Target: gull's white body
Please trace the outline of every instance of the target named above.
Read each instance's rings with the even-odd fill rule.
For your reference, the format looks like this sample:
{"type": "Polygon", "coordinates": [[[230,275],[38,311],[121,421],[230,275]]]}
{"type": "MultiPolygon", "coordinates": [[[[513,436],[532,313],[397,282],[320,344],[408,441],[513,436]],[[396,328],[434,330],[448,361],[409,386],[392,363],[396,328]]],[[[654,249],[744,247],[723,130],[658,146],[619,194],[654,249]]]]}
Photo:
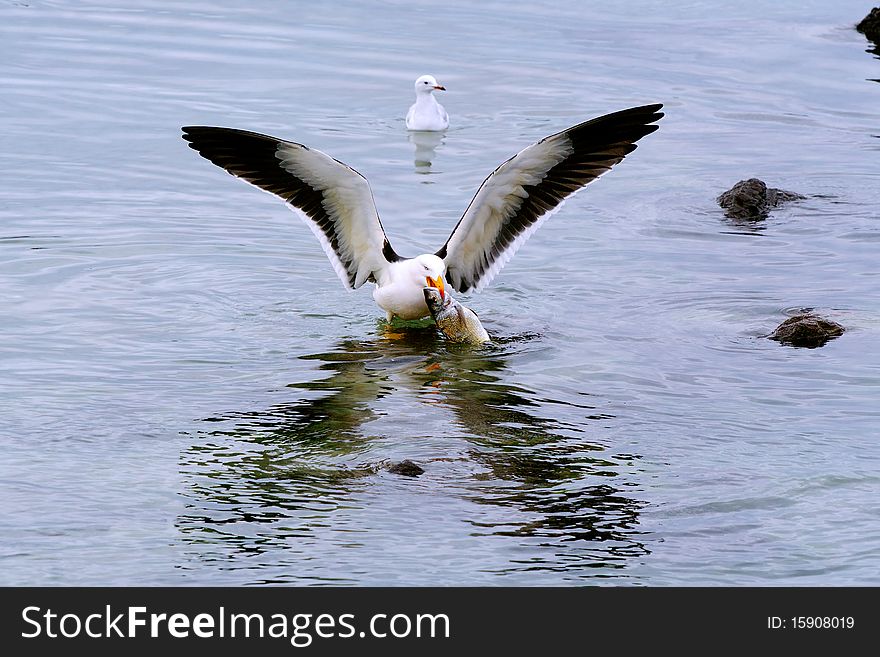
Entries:
{"type": "Polygon", "coordinates": [[[423,254],[415,258],[387,264],[384,272],[385,280],[380,282],[374,290],[373,297],[379,307],[386,311],[389,321],[395,316],[405,320],[421,319],[429,314],[423,292],[427,278],[440,279],[445,271],[445,263],[434,254],[423,254]]]}
{"type": "Polygon", "coordinates": [[[425,75],[418,78],[414,85],[416,96],[416,101],[410,108],[406,117],[406,126],[409,131],[442,131],[447,129],[449,125],[448,113],[438,102],[432,93],[436,90],[445,90],[431,75],[425,75]]]}
{"type": "Polygon", "coordinates": [[[423,254],[409,259],[394,252],[381,225],[368,182],[359,172],[319,151],[300,144],[257,133],[234,129],[200,126],[184,127],[184,138],[206,159],[256,186],[282,198],[314,233],[345,287],[353,290],[366,282],[375,283],[374,300],[389,316],[410,320],[429,316],[423,291],[427,286],[443,290],[445,276],[449,286],[460,292],[483,289],[527,239],[570,196],[617,164],[636,147],[635,141],[657,129],[661,105],[657,104],[627,109],[587,121],[536,142],[499,166],[485,179],[444,246],[434,254],[423,254]]]}

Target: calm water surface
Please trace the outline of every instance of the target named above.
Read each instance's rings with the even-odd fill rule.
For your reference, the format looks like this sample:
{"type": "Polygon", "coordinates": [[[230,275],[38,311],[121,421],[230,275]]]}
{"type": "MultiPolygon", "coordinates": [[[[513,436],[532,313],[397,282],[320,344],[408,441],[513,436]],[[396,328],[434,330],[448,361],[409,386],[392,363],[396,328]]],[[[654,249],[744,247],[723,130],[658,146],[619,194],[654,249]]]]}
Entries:
{"type": "Polygon", "coordinates": [[[663,2],[605,3],[420,2],[267,4],[154,2],[146,9],[119,2],[0,1],[0,114],[2,121],[0,215],[0,584],[414,584],[880,585],[880,166],[880,63],[852,27],[870,8],[864,2],[700,2],[674,8],[663,2]],[[502,160],[547,134],[605,112],[659,100],[668,114],[628,161],[572,201],[537,233],[484,293],[461,298],[480,313],[497,344],[477,351],[450,347],[429,328],[385,328],[367,290],[346,294],[311,234],[284,206],[198,158],[178,136],[182,124],[226,125],[279,135],[324,150],[367,175],[393,246],[410,255],[440,246],[484,177],[502,160]],[[726,220],[713,198],[738,180],[752,176],[808,196],[756,225],[726,220]],[[431,72],[445,85],[452,126],[435,144],[410,141],[403,120],[417,75],[431,72]],[[800,308],[815,308],[849,330],[819,350],[788,348],[761,337],[800,308]],[[420,464],[425,474],[406,478],[387,469],[405,458],[420,464]]]}

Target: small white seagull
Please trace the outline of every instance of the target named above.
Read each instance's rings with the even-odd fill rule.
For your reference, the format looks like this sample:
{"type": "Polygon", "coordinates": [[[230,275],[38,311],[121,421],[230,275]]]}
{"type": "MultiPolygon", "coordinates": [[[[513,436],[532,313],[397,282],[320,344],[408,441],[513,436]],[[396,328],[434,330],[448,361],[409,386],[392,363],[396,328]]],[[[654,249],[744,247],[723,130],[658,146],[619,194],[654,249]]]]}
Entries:
{"type": "Polygon", "coordinates": [[[383,230],[368,182],[361,174],[320,151],[267,135],[230,128],[198,126],[183,127],[183,138],[203,157],[234,175],[283,199],[315,234],[345,287],[354,289],[369,281],[376,285],[372,296],[390,320],[395,316],[408,321],[430,315],[422,289],[432,287],[444,291],[444,274],[451,287],[461,293],[486,287],[530,235],[570,196],[617,164],[636,148],[636,141],[657,129],[661,103],[618,111],[580,124],[538,141],[505,162],[486,178],[445,244],[436,252],[405,259],[396,253],[383,230]]]}
{"type": "Polygon", "coordinates": [[[417,131],[441,131],[447,129],[449,125],[448,115],[443,106],[438,103],[433,94],[435,90],[445,91],[445,87],[440,85],[432,75],[423,75],[415,81],[416,102],[410,108],[406,117],[406,126],[408,130],[417,131]]]}

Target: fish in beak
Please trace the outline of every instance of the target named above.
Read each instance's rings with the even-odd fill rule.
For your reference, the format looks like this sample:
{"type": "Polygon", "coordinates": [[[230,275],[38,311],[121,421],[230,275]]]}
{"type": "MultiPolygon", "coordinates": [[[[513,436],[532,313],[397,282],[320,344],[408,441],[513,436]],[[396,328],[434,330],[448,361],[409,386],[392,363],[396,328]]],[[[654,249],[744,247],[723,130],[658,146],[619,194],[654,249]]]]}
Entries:
{"type": "Polygon", "coordinates": [[[455,300],[451,294],[446,294],[444,299],[439,288],[426,286],[423,290],[426,304],[439,329],[444,335],[448,341],[456,343],[467,343],[475,345],[481,344],[491,339],[475,313],[455,300]]]}
{"type": "Polygon", "coordinates": [[[436,288],[440,291],[441,299],[445,297],[444,282],[441,274],[435,279],[431,277],[426,277],[427,286],[430,287],[436,288]]]}

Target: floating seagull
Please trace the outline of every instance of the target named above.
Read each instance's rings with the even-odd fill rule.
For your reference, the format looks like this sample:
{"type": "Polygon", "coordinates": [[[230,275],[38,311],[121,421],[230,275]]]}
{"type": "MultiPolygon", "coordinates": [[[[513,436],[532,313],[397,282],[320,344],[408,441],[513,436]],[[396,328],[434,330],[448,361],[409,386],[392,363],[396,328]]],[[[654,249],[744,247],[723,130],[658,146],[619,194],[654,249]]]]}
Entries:
{"type": "Polygon", "coordinates": [[[396,253],[383,230],[368,181],[355,170],[323,153],[300,144],[257,133],[222,127],[191,126],[182,128],[185,141],[202,156],[236,176],[283,199],[315,234],[343,284],[352,290],[369,281],[376,285],[372,296],[390,320],[395,316],[408,321],[429,315],[423,292],[425,286],[444,290],[444,273],[449,286],[462,293],[484,289],[530,235],[570,196],[617,164],[636,148],[636,141],[657,129],[661,103],[618,111],[580,124],[540,140],[500,165],[483,183],[446,242],[436,253],[404,258],[396,253]]]}
{"type": "Polygon", "coordinates": [[[449,124],[448,115],[443,106],[438,103],[433,94],[435,90],[445,91],[445,87],[439,85],[434,77],[430,75],[423,75],[415,81],[416,102],[410,108],[406,117],[406,126],[408,130],[419,131],[441,131],[447,129],[449,124]]]}

